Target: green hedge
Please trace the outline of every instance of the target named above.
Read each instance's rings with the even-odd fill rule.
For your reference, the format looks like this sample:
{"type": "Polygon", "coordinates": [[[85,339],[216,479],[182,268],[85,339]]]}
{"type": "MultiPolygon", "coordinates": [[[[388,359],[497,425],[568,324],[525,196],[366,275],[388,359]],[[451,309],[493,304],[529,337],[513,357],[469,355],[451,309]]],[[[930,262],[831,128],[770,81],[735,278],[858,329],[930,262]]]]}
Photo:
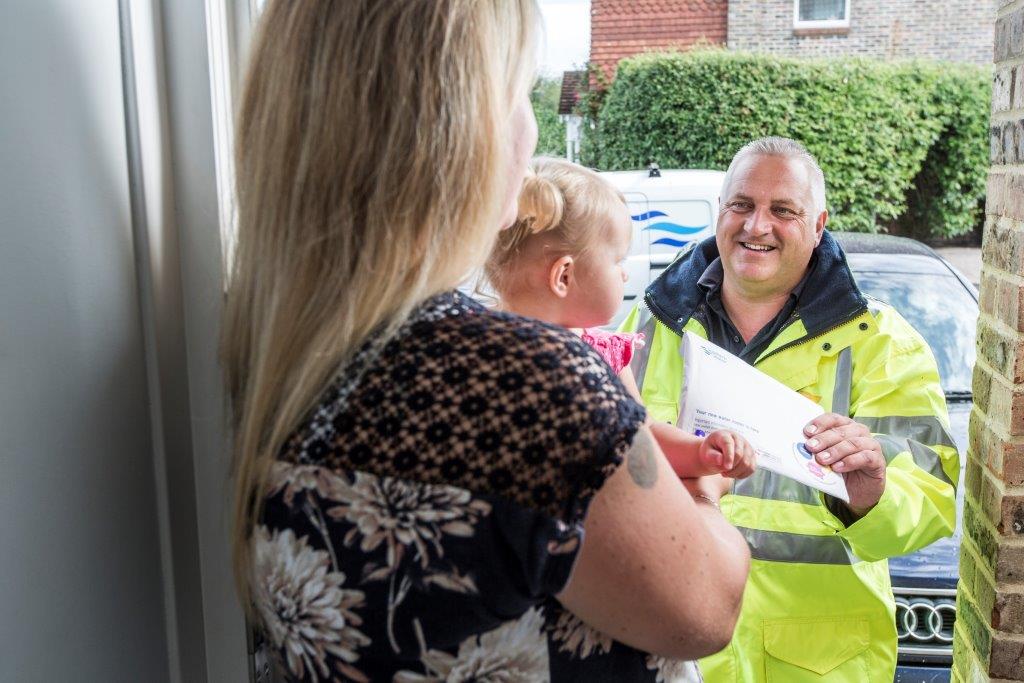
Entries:
{"type": "Polygon", "coordinates": [[[587,103],[597,116],[583,149],[585,163],[606,170],[640,168],[655,160],[661,167],[725,169],[736,150],[757,136],[780,135],[800,140],[816,155],[826,175],[831,229],[871,232],[894,231],[924,237],[955,236],[969,231],[981,220],[988,160],[987,134],[991,80],[989,69],[927,62],[880,62],[866,59],[798,60],[702,48],[688,53],[648,54],[621,61],[612,87],[587,103]]]}
{"type": "Polygon", "coordinates": [[[538,127],[538,140],[536,150],[536,155],[561,157],[565,155],[566,149],[566,126],[559,118],[558,111],[561,86],[561,79],[539,77],[531,93],[531,99],[538,127]]]}

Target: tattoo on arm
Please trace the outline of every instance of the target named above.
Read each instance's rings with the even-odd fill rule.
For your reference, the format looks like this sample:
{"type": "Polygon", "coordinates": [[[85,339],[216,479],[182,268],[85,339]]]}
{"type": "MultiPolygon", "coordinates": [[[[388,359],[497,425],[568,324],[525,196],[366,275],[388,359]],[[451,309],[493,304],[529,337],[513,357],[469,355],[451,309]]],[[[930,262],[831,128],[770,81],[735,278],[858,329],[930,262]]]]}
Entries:
{"type": "Polygon", "coordinates": [[[653,487],[657,479],[658,467],[655,445],[652,437],[647,429],[641,428],[635,435],[632,445],[626,455],[628,472],[635,483],[642,488],[648,489],[653,487]]]}

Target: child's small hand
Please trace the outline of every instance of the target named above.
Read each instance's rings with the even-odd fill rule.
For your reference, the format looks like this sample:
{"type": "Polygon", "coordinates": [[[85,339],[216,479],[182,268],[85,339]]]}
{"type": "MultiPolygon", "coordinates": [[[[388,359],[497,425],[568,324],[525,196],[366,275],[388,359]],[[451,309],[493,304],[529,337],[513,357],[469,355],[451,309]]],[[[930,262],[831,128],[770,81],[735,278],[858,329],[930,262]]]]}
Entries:
{"type": "Polygon", "coordinates": [[[715,468],[725,477],[740,479],[748,477],[753,473],[756,467],[756,452],[746,439],[736,433],[726,430],[719,430],[709,433],[699,447],[699,459],[707,465],[715,468]]]}

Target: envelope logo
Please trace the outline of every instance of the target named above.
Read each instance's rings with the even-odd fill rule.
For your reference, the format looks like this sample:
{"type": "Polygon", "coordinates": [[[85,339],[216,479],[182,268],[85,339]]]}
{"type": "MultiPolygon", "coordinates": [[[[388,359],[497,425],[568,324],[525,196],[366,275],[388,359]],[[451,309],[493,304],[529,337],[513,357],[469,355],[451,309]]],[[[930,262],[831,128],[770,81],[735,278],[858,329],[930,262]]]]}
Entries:
{"type": "Polygon", "coordinates": [[[793,446],[793,450],[797,463],[801,465],[807,472],[820,481],[825,484],[831,484],[837,480],[837,475],[827,466],[820,465],[814,458],[813,454],[809,452],[804,444],[800,442],[796,442],[793,446]]]}

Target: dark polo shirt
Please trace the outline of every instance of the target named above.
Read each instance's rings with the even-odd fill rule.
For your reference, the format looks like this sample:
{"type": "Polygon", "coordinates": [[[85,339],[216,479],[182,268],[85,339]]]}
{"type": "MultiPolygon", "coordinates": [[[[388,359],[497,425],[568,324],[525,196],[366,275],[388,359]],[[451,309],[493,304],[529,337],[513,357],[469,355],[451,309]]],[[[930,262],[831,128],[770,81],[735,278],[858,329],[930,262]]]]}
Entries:
{"type": "Polygon", "coordinates": [[[812,255],[812,259],[804,276],[793,290],[779,313],[752,338],[749,343],[745,342],[726,312],[721,297],[721,289],[724,273],[720,257],[713,260],[704,271],[697,284],[705,293],[704,300],[707,332],[710,341],[748,363],[753,365],[759,356],[790,321],[798,315],[797,306],[807,282],[816,267],[817,259],[816,255],[812,255]]]}

